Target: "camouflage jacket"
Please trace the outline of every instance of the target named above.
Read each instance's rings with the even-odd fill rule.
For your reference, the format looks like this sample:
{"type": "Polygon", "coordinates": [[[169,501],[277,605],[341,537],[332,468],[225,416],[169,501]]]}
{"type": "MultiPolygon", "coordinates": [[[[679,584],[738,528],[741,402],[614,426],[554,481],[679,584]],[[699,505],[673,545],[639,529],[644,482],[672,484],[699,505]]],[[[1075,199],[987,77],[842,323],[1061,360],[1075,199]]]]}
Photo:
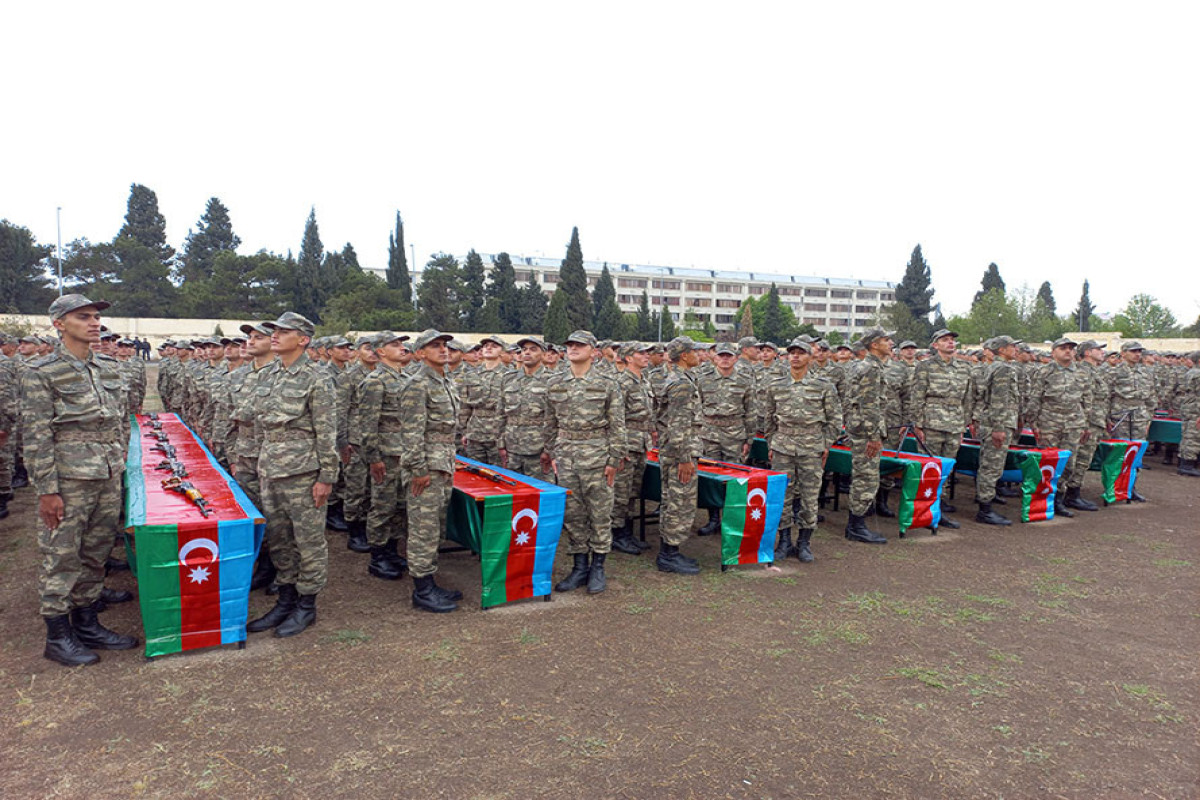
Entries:
{"type": "Polygon", "coordinates": [[[953,433],[961,432],[973,417],[973,390],[968,363],[953,358],[948,361],[936,355],[916,365],[913,380],[912,403],[914,421],[920,428],[953,433]]]}
{"type": "Polygon", "coordinates": [[[360,428],[363,460],[369,464],[383,461],[384,456],[399,456],[403,454],[401,404],[402,391],[408,379],[397,370],[382,362],[361,382],[361,396],[357,415],[360,428]]]}
{"type": "Polygon", "coordinates": [[[724,438],[741,440],[750,445],[757,430],[760,413],[756,398],[755,383],[748,370],[733,370],[728,377],[723,376],[715,368],[696,377],[695,383],[699,394],[699,407],[701,416],[700,435],[701,439],[720,440],[724,438]]]}
{"type": "Polygon", "coordinates": [[[240,367],[230,373],[228,381],[230,421],[226,434],[225,446],[227,455],[250,459],[257,459],[261,450],[261,432],[257,410],[258,399],[257,388],[260,379],[265,373],[269,373],[270,364],[260,368],[255,368],[253,361],[240,367]]]}
{"type": "Polygon", "coordinates": [[[119,361],[128,389],[128,407],[131,413],[139,413],[143,405],[146,392],[146,374],[144,364],[140,358],[132,357],[126,361],[119,361]]]}
{"type": "Polygon", "coordinates": [[[338,461],[335,448],[336,433],[334,388],[328,378],[306,354],[302,353],[289,368],[277,360],[267,367],[256,388],[262,435],[262,446],[258,465],[260,476],[268,481],[317,471],[317,482],[331,484],[337,481],[338,461]]]}
{"type": "Polygon", "coordinates": [[[627,369],[620,374],[617,384],[624,398],[625,427],[626,431],[626,451],[644,454],[652,445],[652,433],[654,429],[654,405],[649,384],[644,373],[640,378],[627,369]]]}
{"type": "Polygon", "coordinates": [[[884,362],[873,354],[868,353],[865,358],[854,363],[849,371],[846,382],[846,395],[842,400],[843,417],[847,432],[855,438],[881,442],[887,435],[884,362]]]}
{"type": "Polygon", "coordinates": [[[841,363],[837,362],[830,358],[823,366],[818,363],[812,364],[807,372],[814,377],[820,377],[830,381],[834,386],[840,402],[844,401],[846,392],[845,382],[847,375],[847,368],[841,363]]]}
{"type": "Polygon", "coordinates": [[[1152,415],[1156,405],[1156,390],[1153,376],[1142,365],[1130,365],[1122,361],[1116,366],[1111,368],[1108,374],[1110,391],[1108,412],[1110,417],[1119,417],[1132,410],[1145,414],[1152,415]]]}
{"type": "Polygon", "coordinates": [[[1088,414],[1092,402],[1091,376],[1074,363],[1064,367],[1055,362],[1040,366],[1034,375],[1028,406],[1031,424],[1037,429],[1082,428],[1087,426],[1088,414]]]}
{"type": "Polygon", "coordinates": [[[502,363],[491,369],[478,369],[464,377],[459,426],[466,438],[479,442],[492,442],[497,440],[502,389],[502,382],[512,373],[504,368],[502,363]]]}
{"type": "Polygon", "coordinates": [[[675,369],[664,383],[659,401],[657,427],[659,433],[658,448],[660,457],[680,461],[696,460],[702,453],[697,427],[700,399],[694,379],[686,369],[675,369]]]}
{"type": "Polygon", "coordinates": [[[453,475],[455,470],[456,431],[460,401],[452,380],[423,364],[408,380],[403,389],[400,400],[402,447],[401,466],[415,477],[423,477],[433,470],[453,475]]]}
{"type": "Polygon", "coordinates": [[[532,374],[527,374],[523,368],[515,372],[508,372],[502,377],[500,391],[501,400],[497,421],[496,438],[499,448],[520,455],[538,455],[542,453],[545,435],[544,431],[550,372],[541,366],[532,374]]]}
{"type": "Polygon", "coordinates": [[[573,447],[575,443],[602,450],[606,455],[606,466],[617,468],[626,454],[626,436],[623,400],[613,379],[600,373],[593,366],[582,377],[578,377],[569,369],[549,385],[547,396],[546,423],[544,429],[544,450],[556,459],[560,448],[573,447]]]}
{"type": "Polygon", "coordinates": [[[359,384],[371,371],[365,368],[361,361],[357,361],[340,372],[334,382],[335,393],[337,408],[336,416],[337,432],[337,447],[339,452],[349,444],[349,432],[352,395],[359,384]]]}
{"type": "Polygon", "coordinates": [[[834,384],[826,378],[814,374],[809,369],[801,379],[795,380],[791,374],[772,382],[764,393],[766,433],[770,449],[788,455],[820,454],[825,452],[836,440],[840,434],[843,422],[842,409],[834,384]]]}
{"type": "Polygon", "coordinates": [[[1200,366],[1188,369],[1181,377],[1177,386],[1177,399],[1178,409],[1185,424],[1195,425],[1197,420],[1200,416],[1200,366]]]}
{"type": "Polygon", "coordinates": [[[1087,424],[1090,427],[1107,431],[1108,419],[1108,406],[1107,399],[1111,393],[1108,384],[1108,372],[1085,361],[1081,361],[1078,366],[1089,378],[1092,400],[1087,413],[1087,424]]]}
{"type": "Polygon", "coordinates": [[[18,374],[14,362],[0,353],[0,431],[11,432],[16,428],[16,424],[19,413],[18,402],[19,393],[18,374]]]}
{"type": "Polygon", "coordinates": [[[60,344],[54,352],[31,363],[23,374],[21,392],[24,457],[31,481],[39,495],[59,494],[59,478],[91,480],[108,479],[123,473],[124,465],[121,419],[124,415],[125,391],[117,360],[94,352],[82,361],[60,344]]]}
{"type": "Polygon", "coordinates": [[[884,367],[885,395],[885,416],[887,427],[892,431],[912,422],[912,412],[910,399],[915,363],[911,365],[902,360],[893,360],[884,367]]]}
{"type": "Polygon", "coordinates": [[[979,433],[996,431],[1017,430],[1021,408],[1020,377],[1014,362],[998,357],[988,368],[978,394],[978,404],[975,415],[983,430],[979,433]]]}

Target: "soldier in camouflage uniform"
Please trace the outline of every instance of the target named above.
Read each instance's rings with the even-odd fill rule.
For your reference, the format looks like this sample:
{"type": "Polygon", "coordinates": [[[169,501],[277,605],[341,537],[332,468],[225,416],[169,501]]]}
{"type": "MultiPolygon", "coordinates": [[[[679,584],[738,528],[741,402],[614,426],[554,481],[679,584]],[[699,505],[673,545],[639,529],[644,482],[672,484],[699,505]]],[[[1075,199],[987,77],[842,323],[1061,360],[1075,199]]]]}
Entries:
{"type": "Polygon", "coordinates": [[[699,412],[699,393],[690,372],[698,363],[697,345],[688,337],[680,336],[668,343],[665,354],[675,367],[663,385],[658,410],[658,450],[661,481],[660,550],[656,559],[656,567],[661,571],[692,575],[700,573],[698,561],[682,554],[678,547],[687,539],[694,523],[698,489],[697,460],[703,451],[696,431],[699,412]]]}
{"type": "Polygon", "coordinates": [[[371,502],[367,517],[367,538],[371,553],[368,574],[386,580],[398,580],[407,564],[398,555],[397,540],[407,531],[407,503],[401,491],[402,424],[400,399],[407,378],[401,374],[401,358],[408,336],[386,331],[375,336],[375,351],[379,359],[378,367],[364,379],[358,416],[362,442],[362,458],[371,473],[371,502]]]}
{"type": "Polygon", "coordinates": [[[335,387],[337,402],[338,453],[342,464],[343,486],[343,516],[349,530],[347,548],[355,552],[365,553],[370,551],[366,530],[367,519],[370,500],[369,473],[361,452],[361,431],[358,415],[363,380],[376,369],[379,361],[375,348],[373,337],[362,336],[355,342],[358,361],[339,374],[335,387]]]}
{"type": "Polygon", "coordinates": [[[1177,382],[1175,393],[1175,401],[1182,423],[1182,436],[1180,446],[1177,474],[1192,477],[1200,477],[1200,352],[1192,352],[1185,358],[1193,365],[1184,372],[1177,382]]]}
{"type": "MultiPolygon", "coordinates": [[[[352,342],[345,336],[326,336],[326,352],[330,355],[324,368],[334,385],[336,397],[339,381],[342,376],[355,360],[355,355],[352,342]]],[[[343,533],[349,531],[349,525],[345,518],[344,510],[345,476],[339,447],[339,474],[330,496],[327,506],[326,523],[327,528],[343,533]]],[[[339,429],[339,439],[343,435],[339,429]]]]}
{"type": "MultiPolygon", "coordinates": [[[[884,441],[884,449],[898,451],[902,449],[905,433],[911,429],[912,416],[911,401],[912,382],[916,366],[916,343],[907,339],[897,348],[899,356],[886,363],[884,370],[885,416],[887,435],[884,441]]],[[[894,486],[894,478],[881,476],[879,490],[876,500],[876,511],[880,517],[891,518],[895,516],[887,504],[890,491],[894,486]]]]}
{"type": "Polygon", "coordinates": [[[482,365],[464,378],[464,388],[459,426],[462,431],[463,454],[469,458],[489,464],[498,464],[500,459],[497,435],[499,424],[498,418],[501,399],[501,383],[506,375],[511,374],[500,359],[506,344],[499,337],[489,336],[481,339],[482,365]]]}
{"type": "Polygon", "coordinates": [[[818,521],[818,500],[828,449],[836,440],[842,428],[842,411],[835,387],[829,380],[812,373],[813,345],[798,338],[787,346],[789,373],[770,383],[764,393],[764,412],[771,467],[788,475],[787,493],[777,535],[775,559],[782,562],[791,552],[790,531],[793,524],[797,526],[797,555],[802,562],[812,562],[811,538],[818,521]]]}
{"type": "Polygon", "coordinates": [[[454,611],[462,597],[461,592],[438,586],[435,579],[438,545],[445,531],[448,506],[453,485],[455,466],[456,424],[460,413],[458,395],[451,380],[444,373],[449,358],[446,343],[454,337],[431,329],[421,333],[413,342],[413,351],[420,356],[420,365],[408,379],[400,399],[402,469],[408,514],[407,560],[414,585],[412,600],[414,607],[420,610],[438,613],[454,611]]]}
{"type": "Polygon", "coordinates": [[[1157,402],[1156,387],[1153,375],[1141,362],[1144,349],[1141,344],[1135,341],[1122,342],[1120,350],[1120,361],[1111,371],[1109,377],[1110,390],[1109,415],[1113,435],[1138,440],[1146,440],[1157,402]]]}
{"type": "MultiPolygon", "coordinates": [[[[15,361],[0,353],[0,520],[9,516],[7,505],[13,496],[12,480],[17,438],[17,420],[19,415],[18,398],[18,369],[15,361]]],[[[4,336],[0,334],[0,341],[4,336]]]]}
{"type": "MultiPolygon", "coordinates": [[[[931,341],[932,357],[918,364],[914,372],[912,407],[914,411],[915,434],[931,455],[956,459],[963,432],[972,418],[974,390],[971,382],[969,362],[955,358],[957,333],[942,329],[934,332],[931,341]]],[[[943,513],[940,525],[957,530],[961,525],[943,513]]],[[[943,496],[940,509],[944,512],[952,512],[956,510],[943,496]]]]}
{"type": "Polygon", "coordinates": [[[1104,358],[1103,349],[1105,345],[1090,339],[1077,346],[1078,366],[1089,379],[1092,402],[1088,409],[1085,424],[1087,433],[1078,446],[1076,469],[1065,479],[1066,491],[1062,504],[1067,508],[1088,511],[1098,511],[1097,505],[1080,496],[1082,484],[1100,441],[1107,437],[1108,411],[1107,400],[1109,393],[1107,373],[1100,368],[1104,358]]]}
{"type": "Polygon", "coordinates": [[[613,484],[626,449],[624,401],[614,380],[598,371],[593,362],[596,346],[596,338],[588,331],[576,330],[567,337],[568,368],[550,384],[547,399],[544,446],[559,484],[570,491],[564,513],[563,531],[573,563],[572,572],[554,587],[557,592],[571,591],[585,585],[591,595],[606,589],[605,562],[612,543],[613,484]]]}
{"type": "Polygon", "coordinates": [[[549,472],[549,459],[544,450],[547,395],[551,374],[542,364],[546,344],[535,337],[526,337],[519,340],[521,367],[502,376],[500,391],[501,400],[497,417],[498,428],[496,432],[500,465],[519,473],[546,480],[549,472]]]}
{"type": "Polygon", "coordinates": [[[654,345],[631,342],[623,345],[619,353],[626,367],[618,376],[617,383],[624,401],[626,439],[625,454],[614,481],[612,524],[612,549],[631,555],[639,555],[649,546],[633,537],[633,522],[645,472],[647,450],[652,446],[655,438],[654,427],[653,403],[645,373],[649,365],[649,355],[654,345]]]}
{"type": "Polygon", "coordinates": [[[1011,520],[994,511],[992,506],[996,499],[996,485],[1002,475],[1010,445],[1016,442],[1021,404],[1019,375],[1014,365],[1018,345],[1023,342],[1007,336],[998,336],[988,342],[988,350],[997,356],[979,376],[981,382],[977,392],[976,418],[979,423],[979,436],[981,444],[976,482],[977,522],[1001,526],[1011,525],[1011,520]]]}
{"type": "Polygon", "coordinates": [[[887,435],[884,368],[891,355],[894,334],[877,327],[865,331],[859,341],[866,354],[862,360],[853,363],[846,377],[846,396],[843,403],[844,420],[852,457],[852,478],[849,496],[849,512],[845,535],[848,540],[874,544],[887,544],[886,538],[868,528],[865,521],[878,495],[880,479],[880,454],[887,435]]]}
{"type": "Polygon", "coordinates": [[[285,312],[276,322],[263,324],[272,331],[271,348],[278,358],[257,385],[257,412],[262,433],[259,469],[263,509],[267,522],[267,539],[279,589],[276,605],[265,615],[247,624],[247,632],[259,632],[274,628],[277,638],[300,634],[316,621],[316,597],[327,582],[328,551],[324,533],[325,505],[337,475],[335,393],[328,376],[305,352],[313,336],[313,323],[296,312],[285,312]]]}
{"type": "Polygon", "coordinates": [[[55,299],[48,312],[63,341],[55,352],[30,363],[22,378],[22,425],[26,463],[39,500],[40,610],[48,628],[44,657],[71,667],[97,662],[96,649],[130,649],[138,645],[137,639],[109,631],[98,620],[104,573],[104,561],[111,548],[120,510],[123,464],[119,419],[125,404],[125,390],[116,360],[90,350],[100,335],[100,312],[110,305],[74,293],[55,299]]]}
{"type": "MultiPolygon", "coordinates": [[[[262,441],[257,410],[259,398],[257,390],[260,379],[267,373],[266,369],[276,358],[271,350],[271,330],[260,324],[244,324],[239,328],[247,337],[247,362],[230,373],[228,385],[229,421],[226,433],[226,451],[231,473],[257,509],[263,510],[258,464],[262,441]]],[[[251,581],[251,590],[268,587],[274,580],[276,573],[268,547],[261,547],[251,581]]]]}
{"type": "Polygon", "coordinates": [[[144,363],[135,353],[135,343],[129,339],[119,339],[116,358],[120,364],[122,373],[129,388],[127,405],[130,414],[141,414],[146,392],[146,375],[144,363]]]}
{"type": "MultiPolygon", "coordinates": [[[[724,462],[745,463],[762,417],[757,400],[756,388],[758,381],[751,369],[737,369],[738,353],[731,343],[718,343],[713,349],[713,361],[705,368],[699,368],[693,372],[698,393],[702,417],[699,431],[703,457],[724,462]]],[[[708,509],[708,522],[696,532],[699,537],[720,533],[721,518],[719,509],[708,509]]],[[[767,372],[760,371],[763,381],[767,381],[767,372]]]]}
{"type": "MultiPolygon", "coordinates": [[[[1079,446],[1090,438],[1087,422],[1093,398],[1091,376],[1078,366],[1075,360],[1076,342],[1066,338],[1060,338],[1054,342],[1052,352],[1053,361],[1037,370],[1034,375],[1029,404],[1033,432],[1040,446],[1072,451],[1071,456],[1062,473],[1068,483],[1074,470],[1080,467],[1079,446]]],[[[1055,498],[1055,513],[1068,517],[1075,515],[1065,507],[1061,491],[1055,498]]],[[[1082,470],[1086,471],[1089,465],[1083,463],[1082,470]]],[[[1077,478],[1082,483],[1082,474],[1077,478]]]]}

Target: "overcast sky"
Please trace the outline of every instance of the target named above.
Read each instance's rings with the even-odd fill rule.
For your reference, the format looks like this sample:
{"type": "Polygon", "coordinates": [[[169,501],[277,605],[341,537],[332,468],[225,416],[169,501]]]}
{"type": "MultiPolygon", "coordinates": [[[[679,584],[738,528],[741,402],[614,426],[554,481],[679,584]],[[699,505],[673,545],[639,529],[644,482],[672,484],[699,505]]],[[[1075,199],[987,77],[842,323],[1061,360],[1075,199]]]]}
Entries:
{"type": "Polygon", "coordinates": [[[1200,316],[1200,102],[1200,3],[654,3],[277,3],[19,3],[7,8],[0,63],[7,82],[0,216],[31,228],[40,242],[55,242],[55,207],[62,206],[62,238],[110,239],[120,227],[131,182],[154,188],[177,248],[214,195],[228,206],[244,252],[297,250],[311,205],[327,250],[352,242],[365,265],[383,266],[396,209],[422,264],[434,251],[562,256],[573,225],[579,227],[585,259],[898,280],[914,244],[922,243],[946,315],[967,310],[987,263],[995,261],[1010,288],[1051,281],[1062,314],[1074,308],[1086,277],[1100,311],[1116,312],[1135,291],[1152,293],[1186,325],[1200,316]]]}

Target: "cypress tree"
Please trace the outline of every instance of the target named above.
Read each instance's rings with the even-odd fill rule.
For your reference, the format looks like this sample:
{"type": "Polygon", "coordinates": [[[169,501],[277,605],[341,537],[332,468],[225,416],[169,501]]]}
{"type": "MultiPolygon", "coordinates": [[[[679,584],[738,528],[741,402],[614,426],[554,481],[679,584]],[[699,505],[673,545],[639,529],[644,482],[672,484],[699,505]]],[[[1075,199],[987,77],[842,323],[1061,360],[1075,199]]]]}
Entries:
{"type": "Polygon", "coordinates": [[[543,335],[546,342],[557,344],[562,344],[570,334],[576,329],[572,324],[568,315],[566,294],[559,287],[551,297],[545,316],[543,328],[543,335]]]}
{"type": "Polygon", "coordinates": [[[636,318],[636,338],[640,341],[647,342],[656,341],[658,335],[657,326],[651,313],[647,292],[643,290],[636,318]]]}
{"type": "Polygon", "coordinates": [[[1006,286],[999,272],[998,266],[993,262],[988,265],[981,281],[981,288],[976,294],[972,304],[973,306],[983,300],[989,291],[997,288],[1001,294],[1006,294],[1006,286]]]}
{"type": "Polygon", "coordinates": [[[518,290],[517,300],[518,316],[518,321],[511,332],[536,331],[543,330],[544,325],[548,311],[548,300],[533,271],[530,271],[529,277],[525,286],[518,290]]]}
{"type": "Polygon", "coordinates": [[[445,254],[437,254],[429,261],[422,273],[422,278],[418,288],[418,297],[421,321],[424,327],[437,329],[444,332],[453,332],[461,330],[461,308],[460,299],[461,277],[459,264],[453,257],[445,254]]]}
{"type": "Polygon", "coordinates": [[[125,221],[116,238],[129,238],[152,251],[163,264],[170,264],[176,251],[167,244],[164,216],[159,211],[156,193],[144,185],[133,183],[131,187],[130,195],[127,202],[127,210],[125,221]]]}
{"type": "Polygon", "coordinates": [[[594,326],[594,334],[601,339],[616,339],[621,336],[622,322],[622,313],[617,303],[615,289],[611,275],[605,263],[600,277],[593,292],[594,326]]]}
{"type": "Polygon", "coordinates": [[[521,331],[522,322],[518,288],[515,281],[515,272],[509,253],[503,252],[496,255],[491,274],[491,281],[486,290],[489,305],[493,307],[497,326],[494,331],[502,333],[517,333],[521,331]]]}
{"type": "Polygon", "coordinates": [[[324,303],[324,250],[315,216],[315,207],[310,209],[310,214],[306,222],[300,252],[296,264],[297,277],[294,310],[307,317],[315,323],[319,321],[319,312],[324,303]]]}
{"type": "Polygon", "coordinates": [[[591,330],[593,323],[593,307],[588,292],[588,285],[577,227],[572,232],[566,255],[560,265],[560,281],[554,294],[563,293],[567,317],[572,330],[580,329],[591,330]]]}
{"type": "Polygon", "coordinates": [[[789,339],[789,331],[796,326],[794,316],[782,303],[776,283],[772,283],[769,292],[763,300],[764,312],[763,324],[759,333],[764,341],[772,341],[776,343],[785,342],[789,339]]]}
{"type": "Polygon", "coordinates": [[[466,258],[461,270],[462,283],[459,295],[461,307],[460,315],[465,331],[477,332],[482,330],[479,326],[485,301],[485,272],[481,256],[472,248],[466,258]]]}
{"type": "Polygon", "coordinates": [[[1095,311],[1095,305],[1090,301],[1089,290],[1089,283],[1086,279],[1083,284],[1082,291],[1078,306],[1073,313],[1074,320],[1078,326],[1078,330],[1082,332],[1090,332],[1091,328],[1091,318],[1095,311]]]}
{"type": "Polygon", "coordinates": [[[905,327],[897,327],[897,340],[910,339],[919,342],[927,342],[933,330],[929,323],[931,301],[934,291],[931,285],[931,271],[923,256],[921,245],[918,243],[912,252],[903,278],[896,288],[896,303],[906,306],[907,313],[896,313],[891,316],[896,321],[904,320],[905,327]]]}
{"type": "Polygon", "coordinates": [[[403,223],[399,212],[397,212],[395,231],[389,235],[389,255],[386,276],[388,287],[399,291],[403,298],[403,310],[412,310],[412,281],[407,265],[405,248],[403,223]]]}
{"type": "Polygon", "coordinates": [[[235,252],[242,240],[234,233],[228,210],[217,197],[208,199],[205,211],[197,224],[195,232],[190,232],[185,242],[182,260],[181,276],[184,281],[208,280],[213,277],[214,262],[218,254],[228,251],[235,252]]]}

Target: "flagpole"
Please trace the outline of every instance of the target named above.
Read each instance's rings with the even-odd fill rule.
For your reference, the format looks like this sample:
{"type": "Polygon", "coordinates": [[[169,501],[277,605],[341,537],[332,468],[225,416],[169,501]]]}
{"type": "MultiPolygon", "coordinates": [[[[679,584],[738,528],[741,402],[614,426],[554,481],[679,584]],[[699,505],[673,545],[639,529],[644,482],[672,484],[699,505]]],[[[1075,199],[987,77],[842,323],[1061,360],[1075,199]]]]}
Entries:
{"type": "Polygon", "coordinates": [[[58,272],[58,293],[60,297],[63,295],[62,254],[61,219],[61,207],[56,207],[56,214],[57,238],[57,248],[56,252],[58,272]]]}

